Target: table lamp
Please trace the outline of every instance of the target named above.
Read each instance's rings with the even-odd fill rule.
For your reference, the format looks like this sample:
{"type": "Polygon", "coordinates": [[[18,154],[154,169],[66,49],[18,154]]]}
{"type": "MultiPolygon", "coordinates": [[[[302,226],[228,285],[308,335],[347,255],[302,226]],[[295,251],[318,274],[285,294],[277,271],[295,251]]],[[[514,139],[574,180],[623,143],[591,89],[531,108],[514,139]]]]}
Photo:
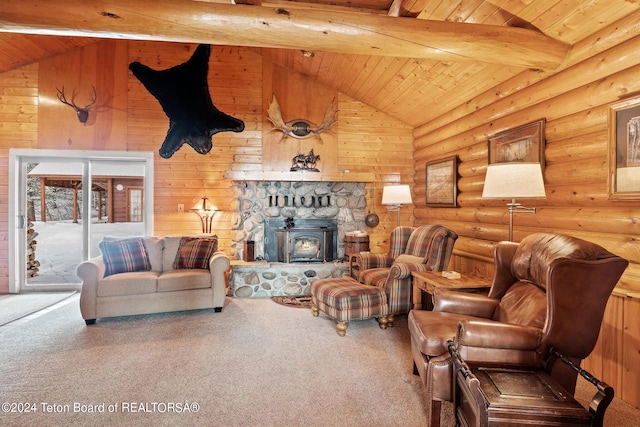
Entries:
{"type": "Polygon", "coordinates": [[[207,196],[205,195],[189,210],[195,213],[199,216],[202,224],[202,232],[207,234],[211,233],[213,215],[214,216],[218,209],[213,205],[209,204],[207,196]]]}
{"type": "Polygon", "coordinates": [[[511,203],[507,203],[509,215],[509,240],[513,242],[513,213],[535,213],[536,209],[523,206],[516,202],[516,198],[545,198],[546,196],[541,166],[540,163],[534,163],[514,162],[512,163],[501,163],[488,165],[486,173],[482,198],[497,199],[511,199],[511,203]]]}
{"type": "Polygon", "coordinates": [[[389,205],[397,208],[397,226],[400,226],[400,209],[402,204],[411,204],[412,200],[411,193],[409,185],[395,185],[393,186],[387,186],[383,187],[382,204],[385,205],[389,205]]]}

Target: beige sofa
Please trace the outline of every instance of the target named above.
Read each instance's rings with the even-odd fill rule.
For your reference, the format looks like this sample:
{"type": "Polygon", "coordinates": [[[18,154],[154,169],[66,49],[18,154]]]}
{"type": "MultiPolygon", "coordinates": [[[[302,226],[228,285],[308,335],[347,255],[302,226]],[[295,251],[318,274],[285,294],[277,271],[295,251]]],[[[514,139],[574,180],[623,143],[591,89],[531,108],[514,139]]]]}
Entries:
{"type": "Polygon", "coordinates": [[[174,270],[174,261],[179,248],[182,236],[169,236],[164,238],[150,237],[143,237],[144,246],[151,268],[146,271],[119,272],[105,277],[106,270],[111,267],[110,258],[106,264],[102,256],[83,262],[77,267],[76,274],[82,281],[82,289],[80,299],[81,314],[87,325],[93,324],[99,318],[211,308],[217,312],[221,312],[225,301],[226,293],[225,272],[229,269],[230,263],[228,257],[223,253],[216,250],[208,260],[209,269],[183,268],[174,270]]]}

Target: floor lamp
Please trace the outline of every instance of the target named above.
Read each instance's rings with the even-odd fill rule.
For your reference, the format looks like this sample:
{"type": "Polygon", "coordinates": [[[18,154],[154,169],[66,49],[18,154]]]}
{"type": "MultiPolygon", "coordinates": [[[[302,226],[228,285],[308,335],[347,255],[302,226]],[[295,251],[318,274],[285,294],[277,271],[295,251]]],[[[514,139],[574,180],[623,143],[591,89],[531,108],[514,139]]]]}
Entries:
{"type": "Polygon", "coordinates": [[[216,207],[208,203],[208,198],[205,196],[198,201],[198,203],[191,208],[190,211],[196,213],[199,217],[201,221],[202,225],[202,232],[206,234],[211,234],[212,222],[213,217],[217,211],[216,207]]]}
{"type": "Polygon", "coordinates": [[[397,209],[397,226],[400,226],[400,209],[402,204],[411,204],[412,202],[411,193],[409,185],[396,185],[394,186],[387,186],[383,187],[382,204],[385,205],[389,205],[397,209]]]}
{"type": "Polygon", "coordinates": [[[525,207],[516,202],[516,198],[545,198],[546,196],[541,166],[540,163],[531,163],[513,162],[488,165],[483,189],[482,198],[497,199],[511,199],[511,203],[507,203],[509,216],[509,241],[513,241],[513,213],[535,213],[536,208],[525,207]]]}

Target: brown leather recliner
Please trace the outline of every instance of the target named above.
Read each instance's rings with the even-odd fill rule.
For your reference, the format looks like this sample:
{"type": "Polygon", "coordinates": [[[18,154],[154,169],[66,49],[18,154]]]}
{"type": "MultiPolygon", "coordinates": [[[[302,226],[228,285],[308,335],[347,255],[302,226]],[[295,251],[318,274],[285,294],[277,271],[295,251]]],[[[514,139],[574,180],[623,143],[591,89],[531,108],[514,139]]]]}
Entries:
{"type": "Polygon", "coordinates": [[[446,341],[454,339],[460,355],[466,362],[508,364],[524,366],[542,367],[570,393],[574,394],[577,373],[564,363],[554,363],[549,350],[553,347],[577,365],[593,350],[598,337],[607,300],[629,262],[613,254],[598,245],[566,235],[535,233],[524,238],[521,243],[499,242],[494,250],[495,274],[488,296],[445,290],[436,290],[433,295],[434,311],[411,311],[408,320],[415,374],[419,374],[430,398],[430,425],[439,426],[441,401],[452,401],[453,369],[446,341]]]}

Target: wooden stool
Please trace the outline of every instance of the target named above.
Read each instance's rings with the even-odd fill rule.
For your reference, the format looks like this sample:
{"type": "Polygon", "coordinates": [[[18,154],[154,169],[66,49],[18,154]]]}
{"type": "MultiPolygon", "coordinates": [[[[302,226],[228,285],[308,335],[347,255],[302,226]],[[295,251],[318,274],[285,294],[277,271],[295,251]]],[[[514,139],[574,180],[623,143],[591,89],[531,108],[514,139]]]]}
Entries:
{"type": "Polygon", "coordinates": [[[317,317],[320,311],[338,321],[336,329],[339,336],[346,336],[347,322],[353,320],[361,320],[373,318],[377,318],[380,328],[385,329],[393,326],[394,315],[387,315],[389,311],[386,294],[383,289],[374,286],[364,285],[349,277],[319,279],[313,281],[310,286],[312,301],[312,314],[317,317]]]}

